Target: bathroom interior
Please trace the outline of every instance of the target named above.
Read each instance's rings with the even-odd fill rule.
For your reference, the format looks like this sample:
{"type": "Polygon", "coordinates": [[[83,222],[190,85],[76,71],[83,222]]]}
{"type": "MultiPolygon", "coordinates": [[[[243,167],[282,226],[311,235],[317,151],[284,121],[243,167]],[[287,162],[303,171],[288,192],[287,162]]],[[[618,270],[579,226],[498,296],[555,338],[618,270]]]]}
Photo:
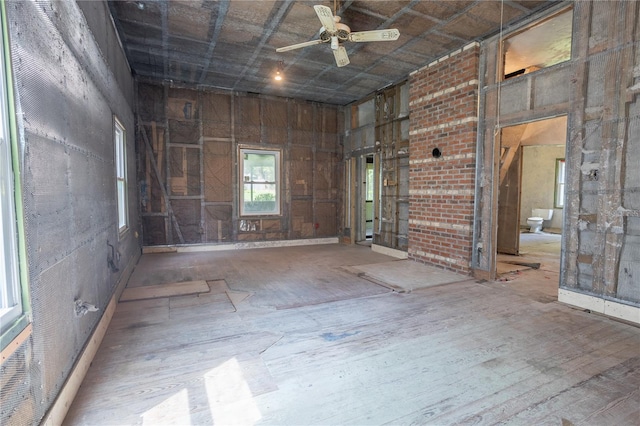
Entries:
{"type": "MultiPolygon", "coordinates": [[[[515,159],[511,165],[503,160],[502,166],[510,167],[509,173],[513,173],[512,181],[504,185],[513,185],[515,181],[520,191],[514,191],[513,205],[517,203],[518,217],[518,226],[499,231],[510,233],[517,232],[518,236],[512,235],[513,246],[499,251],[498,262],[514,263],[513,256],[517,256],[515,263],[526,265],[540,263],[555,270],[554,264],[559,266],[562,238],[563,216],[566,134],[566,116],[562,116],[513,126],[503,133],[503,147],[510,146],[515,150],[515,159]]],[[[513,267],[502,268],[512,273],[513,267]]],[[[503,159],[508,157],[505,152],[503,148],[503,159]]]]}

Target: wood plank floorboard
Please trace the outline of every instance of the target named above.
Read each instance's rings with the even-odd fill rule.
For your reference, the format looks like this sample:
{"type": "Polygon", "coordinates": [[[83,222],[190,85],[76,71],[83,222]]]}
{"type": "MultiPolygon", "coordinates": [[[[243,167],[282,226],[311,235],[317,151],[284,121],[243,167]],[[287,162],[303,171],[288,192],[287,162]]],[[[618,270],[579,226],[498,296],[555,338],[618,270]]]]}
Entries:
{"type": "Polygon", "coordinates": [[[151,286],[135,287],[126,288],[123,292],[119,301],[123,302],[128,301],[140,300],[187,295],[210,292],[210,289],[205,280],[200,280],[196,281],[190,281],[166,284],[155,285],[151,286]]]}
{"type": "MultiPolygon", "coordinates": [[[[120,303],[97,355],[66,418],[65,425],[198,425],[223,424],[306,425],[447,425],[451,424],[566,425],[640,425],[640,328],[558,304],[555,271],[533,270],[521,272],[510,281],[480,282],[461,276],[459,282],[397,293],[347,271],[393,260],[361,246],[324,245],[318,246],[201,253],[144,254],[128,285],[132,287],[205,279],[212,291],[206,293],[120,303]]],[[[429,269],[411,265],[416,277],[398,276],[397,287],[429,278],[429,269]]]]}

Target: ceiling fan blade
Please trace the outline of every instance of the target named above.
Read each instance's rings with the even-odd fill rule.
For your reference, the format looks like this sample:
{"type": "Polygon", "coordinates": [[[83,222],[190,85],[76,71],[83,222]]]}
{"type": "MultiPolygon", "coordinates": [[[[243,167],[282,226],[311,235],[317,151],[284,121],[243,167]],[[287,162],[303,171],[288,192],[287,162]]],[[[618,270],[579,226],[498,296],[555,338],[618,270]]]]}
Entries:
{"type": "Polygon", "coordinates": [[[357,42],[386,41],[393,41],[398,39],[400,35],[399,30],[395,29],[386,29],[384,30],[377,30],[357,32],[352,32],[349,37],[350,41],[357,42]]]}
{"type": "Polygon", "coordinates": [[[305,47],[323,43],[323,41],[319,39],[318,40],[314,40],[306,42],[296,44],[278,48],[277,47],[276,52],[283,52],[296,49],[303,48],[305,47]]]}
{"type": "Polygon", "coordinates": [[[328,32],[334,34],[337,30],[333,14],[330,8],[326,6],[320,5],[314,5],[315,11],[322,25],[328,32]]]}
{"type": "Polygon", "coordinates": [[[350,63],[346,50],[343,46],[339,46],[337,50],[332,50],[333,53],[338,67],[342,67],[347,65],[350,63]]]}

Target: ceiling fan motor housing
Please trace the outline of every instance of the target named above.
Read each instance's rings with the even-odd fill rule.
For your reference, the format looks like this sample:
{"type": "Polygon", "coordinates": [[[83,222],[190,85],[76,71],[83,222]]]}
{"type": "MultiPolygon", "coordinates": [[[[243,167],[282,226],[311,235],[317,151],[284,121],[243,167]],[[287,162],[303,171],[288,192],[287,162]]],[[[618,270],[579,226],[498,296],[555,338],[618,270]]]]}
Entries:
{"type": "Polygon", "coordinates": [[[319,38],[324,42],[330,41],[332,36],[336,36],[341,42],[348,41],[349,39],[349,35],[351,32],[350,28],[346,25],[341,23],[336,23],[336,29],[335,33],[330,33],[332,32],[327,31],[325,27],[321,27],[319,34],[319,38]]]}

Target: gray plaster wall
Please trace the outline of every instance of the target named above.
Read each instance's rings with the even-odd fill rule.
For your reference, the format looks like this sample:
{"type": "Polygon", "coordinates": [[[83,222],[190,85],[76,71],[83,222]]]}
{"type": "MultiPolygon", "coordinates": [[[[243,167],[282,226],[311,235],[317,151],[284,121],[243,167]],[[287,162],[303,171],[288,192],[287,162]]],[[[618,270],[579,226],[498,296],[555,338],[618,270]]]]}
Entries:
{"type": "Polygon", "coordinates": [[[640,306],[640,243],[638,236],[640,210],[640,192],[637,165],[640,161],[638,142],[640,115],[640,2],[612,1],[607,2],[573,2],[572,52],[570,61],[502,82],[498,81],[500,58],[498,36],[482,43],[483,55],[480,71],[482,89],[480,102],[478,162],[474,243],[476,247],[473,264],[477,276],[491,275],[494,256],[495,205],[498,184],[491,177],[495,175],[494,161],[500,154],[499,147],[494,144],[495,127],[514,125],[567,114],[566,181],[567,196],[563,214],[563,252],[559,288],[635,307],[640,306]]]}
{"type": "Polygon", "coordinates": [[[474,207],[472,270],[477,277],[493,279],[496,275],[497,232],[498,220],[497,213],[499,185],[499,169],[495,161],[502,156],[500,144],[495,142],[497,129],[520,125],[554,117],[566,116],[569,111],[570,89],[567,85],[572,78],[572,70],[571,61],[567,61],[513,78],[505,80],[501,79],[503,61],[501,55],[502,38],[524,30],[528,26],[572,6],[573,2],[560,2],[539,15],[513,26],[502,33],[482,41],[479,68],[478,140],[476,150],[475,209],[474,207]]]}
{"type": "Polygon", "coordinates": [[[640,215],[640,194],[637,177],[638,151],[638,134],[640,79],[640,41],[637,31],[640,21],[638,2],[610,2],[603,4],[598,2],[576,3],[572,82],[574,86],[569,124],[571,145],[568,151],[568,184],[575,196],[569,199],[567,207],[565,270],[561,284],[563,288],[640,307],[640,262],[638,255],[640,248],[637,219],[640,215]]]}
{"type": "Polygon", "coordinates": [[[99,3],[83,9],[74,2],[21,2],[5,2],[9,26],[22,177],[32,330],[30,337],[2,365],[2,406],[0,424],[39,424],[59,393],[119,284],[128,277],[140,254],[137,192],[135,179],[134,120],[131,89],[133,81],[113,29],[104,31],[112,23],[106,5],[99,3]],[[116,197],[114,134],[113,123],[116,115],[126,129],[129,215],[127,231],[119,236],[116,197]],[[75,315],[74,302],[77,298],[94,305],[100,310],[79,317],[75,315]],[[108,243],[115,248],[115,267],[109,267],[108,258],[111,250],[108,243]],[[108,52],[103,51],[105,46],[117,46],[108,52]],[[100,34],[98,43],[93,30],[100,34]]]}

